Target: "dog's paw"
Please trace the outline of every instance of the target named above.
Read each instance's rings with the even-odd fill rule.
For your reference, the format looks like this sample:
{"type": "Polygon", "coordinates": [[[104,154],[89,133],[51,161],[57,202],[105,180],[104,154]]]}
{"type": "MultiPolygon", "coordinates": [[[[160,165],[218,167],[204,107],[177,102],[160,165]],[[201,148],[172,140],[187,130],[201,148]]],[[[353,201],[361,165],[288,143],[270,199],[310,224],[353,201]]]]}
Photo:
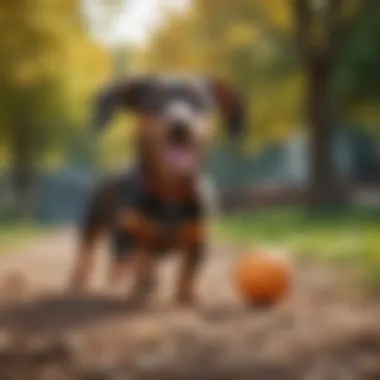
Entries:
{"type": "Polygon", "coordinates": [[[192,308],[196,306],[196,304],[195,297],[191,294],[186,294],[178,294],[175,299],[175,303],[177,307],[184,308],[192,308]]]}
{"type": "Polygon", "coordinates": [[[131,291],[129,299],[133,305],[139,306],[143,306],[144,305],[148,302],[152,295],[156,287],[156,281],[150,280],[148,281],[140,281],[134,285],[131,291]]]}
{"type": "Polygon", "coordinates": [[[71,296],[82,296],[87,294],[88,292],[87,287],[82,284],[80,284],[76,281],[70,281],[67,285],[65,289],[66,293],[71,296]]]}

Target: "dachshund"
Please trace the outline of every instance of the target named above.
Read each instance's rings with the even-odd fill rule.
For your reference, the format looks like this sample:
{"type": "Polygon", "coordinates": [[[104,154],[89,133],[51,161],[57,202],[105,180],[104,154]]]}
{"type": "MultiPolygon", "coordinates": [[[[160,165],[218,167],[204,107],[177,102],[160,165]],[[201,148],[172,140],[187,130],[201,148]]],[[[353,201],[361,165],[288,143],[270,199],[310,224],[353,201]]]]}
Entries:
{"type": "Polygon", "coordinates": [[[111,283],[116,283],[131,270],[134,276],[134,294],[144,299],[154,291],[156,280],[155,270],[157,260],[166,252],[172,251],[182,255],[176,283],[176,301],[183,305],[193,303],[195,282],[205,254],[207,240],[206,225],[208,201],[204,195],[204,184],[205,161],[216,133],[213,118],[217,113],[225,124],[229,138],[241,140],[245,129],[245,114],[242,99],[232,86],[222,80],[196,77],[148,75],[121,79],[101,90],[96,102],[94,123],[97,130],[103,130],[117,110],[132,111],[137,117],[134,136],[136,151],[134,164],[124,172],[111,176],[100,182],[91,197],[80,230],[80,242],[70,283],[74,290],[85,289],[92,267],[95,243],[105,232],[109,238],[112,256],[110,276],[111,283]]]}

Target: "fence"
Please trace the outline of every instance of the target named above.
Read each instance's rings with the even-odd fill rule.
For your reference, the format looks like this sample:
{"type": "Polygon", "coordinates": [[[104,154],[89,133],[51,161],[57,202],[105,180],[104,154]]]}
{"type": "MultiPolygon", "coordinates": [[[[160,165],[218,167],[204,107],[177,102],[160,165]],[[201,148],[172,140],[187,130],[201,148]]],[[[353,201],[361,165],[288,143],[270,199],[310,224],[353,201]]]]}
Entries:
{"type": "MultiPolygon", "coordinates": [[[[219,194],[223,195],[223,199],[233,205],[242,203],[242,197],[245,197],[244,205],[261,203],[266,204],[273,202],[285,203],[296,200],[301,202],[304,197],[302,190],[307,182],[309,173],[307,151],[308,153],[307,140],[304,135],[297,135],[282,144],[268,147],[259,155],[244,155],[232,145],[227,142],[218,145],[211,154],[209,162],[209,169],[219,194]]],[[[46,223],[67,223],[78,220],[83,210],[85,202],[94,181],[95,177],[86,171],[72,168],[53,173],[39,174],[36,183],[36,216],[39,221],[46,223]]],[[[335,154],[336,164],[342,180],[365,181],[380,181],[380,161],[379,152],[372,144],[376,140],[357,134],[345,134],[336,140],[335,154]]],[[[0,174],[0,220],[5,215],[12,199],[9,173],[4,170],[0,174]]]]}

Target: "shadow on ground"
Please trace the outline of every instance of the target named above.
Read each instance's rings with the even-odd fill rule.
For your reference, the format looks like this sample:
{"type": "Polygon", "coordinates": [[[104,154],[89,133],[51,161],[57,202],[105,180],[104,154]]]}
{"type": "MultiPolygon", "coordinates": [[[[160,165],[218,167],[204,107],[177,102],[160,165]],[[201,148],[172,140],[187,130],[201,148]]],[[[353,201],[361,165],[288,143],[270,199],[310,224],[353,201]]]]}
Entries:
{"type": "Polygon", "coordinates": [[[15,331],[32,332],[37,333],[58,331],[62,332],[68,329],[79,328],[104,320],[104,319],[141,312],[141,308],[133,302],[129,300],[121,298],[115,298],[98,295],[75,296],[63,295],[57,295],[53,296],[47,296],[27,302],[19,302],[8,305],[4,305],[0,307],[0,328],[15,331]]]}

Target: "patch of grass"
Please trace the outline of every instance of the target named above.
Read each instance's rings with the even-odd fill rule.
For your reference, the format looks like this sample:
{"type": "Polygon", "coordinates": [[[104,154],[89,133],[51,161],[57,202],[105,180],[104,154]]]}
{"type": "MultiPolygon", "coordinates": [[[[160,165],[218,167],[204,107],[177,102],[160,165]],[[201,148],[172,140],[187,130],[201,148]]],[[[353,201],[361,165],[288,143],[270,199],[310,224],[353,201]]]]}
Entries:
{"type": "Polygon", "coordinates": [[[11,222],[13,223],[0,224],[0,254],[5,252],[10,249],[14,249],[29,243],[45,235],[49,229],[48,228],[31,223],[23,222],[11,222]]]}
{"type": "Polygon", "coordinates": [[[219,238],[248,248],[258,246],[273,245],[282,247],[299,257],[323,260],[331,264],[346,265],[354,265],[362,268],[368,280],[380,287],[380,210],[366,210],[361,209],[326,214],[313,214],[300,209],[291,209],[266,212],[250,213],[243,213],[222,217],[215,225],[215,234],[219,238]]]}

